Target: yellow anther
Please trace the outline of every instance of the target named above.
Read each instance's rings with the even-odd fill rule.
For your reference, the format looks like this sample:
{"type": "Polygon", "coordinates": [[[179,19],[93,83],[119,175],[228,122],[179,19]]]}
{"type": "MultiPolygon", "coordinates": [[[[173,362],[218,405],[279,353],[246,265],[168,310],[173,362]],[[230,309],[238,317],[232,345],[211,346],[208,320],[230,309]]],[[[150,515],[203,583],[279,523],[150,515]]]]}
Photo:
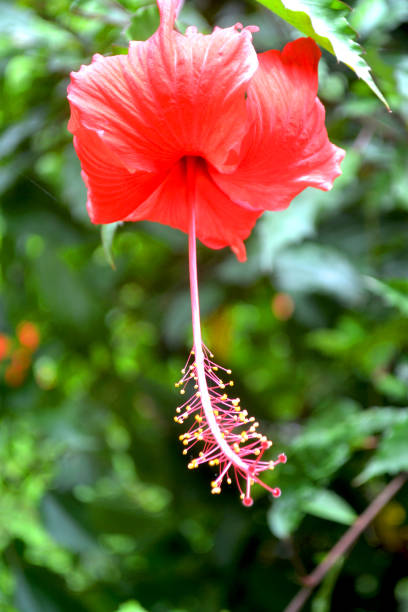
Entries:
{"type": "Polygon", "coordinates": [[[182,370],[181,368],[181,373],[184,374],[185,374],[186,371],[184,367],[182,370]]]}
{"type": "Polygon", "coordinates": [[[187,451],[188,453],[187,449],[184,449],[182,452],[183,455],[187,455],[187,451]]]}
{"type": "Polygon", "coordinates": [[[199,457],[203,457],[204,455],[204,454],[201,450],[199,453],[199,457]]]}
{"type": "Polygon", "coordinates": [[[183,441],[183,445],[187,446],[189,444],[189,440],[188,439],[184,439],[183,441]]]}
{"type": "Polygon", "coordinates": [[[213,366],[212,369],[214,371],[218,371],[219,368],[217,366],[213,366]]]}
{"type": "Polygon", "coordinates": [[[210,351],[210,357],[213,358],[214,358],[214,353],[213,355],[210,351]]]}
{"type": "Polygon", "coordinates": [[[240,412],[241,408],[237,405],[235,407],[235,411],[238,412],[240,412]]]}
{"type": "Polygon", "coordinates": [[[201,394],[199,390],[195,395],[197,396],[195,397],[201,397],[201,394]]]}
{"type": "Polygon", "coordinates": [[[224,383],[220,383],[219,387],[222,389],[226,388],[225,387],[225,384],[224,383]]]}
{"type": "Polygon", "coordinates": [[[195,415],[195,420],[199,423],[201,423],[203,419],[200,415],[195,415]]]}
{"type": "Polygon", "coordinates": [[[232,483],[231,478],[228,477],[227,480],[227,484],[231,485],[230,484],[232,483]]]}
{"type": "Polygon", "coordinates": [[[234,382],[235,381],[231,380],[230,379],[229,384],[231,387],[234,386],[234,382]]]}
{"type": "Polygon", "coordinates": [[[177,424],[179,421],[177,416],[174,416],[174,420],[177,424]]]}
{"type": "Polygon", "coordinates": [[[275,469],[275,465],[272,460],[270,463],[269,461],[269,470],[273,470],[275,469]]]}
{"type": "Polygon", "coordinates": [[[173,384],[175,385],[174,386],[177,388],[181,385],[179,384],[181,383],[177,382],[173,384]]]}
{"type": "Polygon", "coordinates": [[[231,369],[227,369],[226,372],[229,376],[232,372],[231,369]]]}
{"type": "Polygon", "coordinates": [[[219,459],[215,459],[214,461],[214,465],[219,465],[219,459]]]}
{"type": "Polygon", "coordinates": [[[198,389],[198,385],[196,385],[198,384],[194,385],[194,389],[198,389]]]}
{"type": "Polygon", "coordinates": [[[179,439],[181,442],[184,438],[186,434],[183,434],[179,435],[179,439]]]}
{"type": "Polygon", "coordinates": [[[255,457],[256,456],[259,456],[260,452],[259,448],[258,450],[257,448],[254,452],[255,457]]]}
{"type": "Polygon", "coordinates": [[[181,407],[177,407],[176,410],[177,413],[180,413],[181,411],[181,407]]]}
{"type": "Polygon", "coordinates": [[[239,404],[240,400],[241,399],[237,398],[232,400],[232,405],[236,407],[239,404]]]}
{"type": "Polygon", "coordinates": [[[219,416],[219,411],[217,410],[213,410],[213,414],[216,416],[219,416]]]}
{"type": "Polygon", "coordinates": [[[181,389],[180,392],[181,395],[184,395],[185,394],[185,390],[183,389],[181,389]]]}
{"type": "Polygon", "coordinates": [[[254,422],[255,421],[255,417],[251,417],[249,420],[250,422],[254,422]]]}
{"type": "Polygon", "coordinates": [[[234,443],[233,448],[233,449],[235,453],[239,453],[240,452],[240,448],[238,443],[234,443]]]}
{"type": "Polygon", "coordinates": [[[215,487],[213,488],[212,489],[212,494],[220,494],[221,492],[221,488],[219,487],[215,487]]]}
{"type": "Polygon", "coordinates": [[[229,396],[225,393],[221,396],[221,400],[225,401],[228,397],[229,396]]]}
{"type": "Polygon", "coordinates": [[[217,484],[219,484],[215,481],[213,481],[212,480],[211,485],[212,488],[217,487],[217,484]]]}

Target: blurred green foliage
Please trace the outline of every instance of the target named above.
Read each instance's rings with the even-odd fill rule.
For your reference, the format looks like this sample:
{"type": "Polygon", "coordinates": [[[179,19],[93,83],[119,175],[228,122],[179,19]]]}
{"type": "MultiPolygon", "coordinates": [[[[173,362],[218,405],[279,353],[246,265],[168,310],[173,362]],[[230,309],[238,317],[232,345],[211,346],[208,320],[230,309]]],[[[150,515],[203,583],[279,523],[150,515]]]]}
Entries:
{"type": "MultiPolygon", "coordinates": [[[[326,106],[330,139],[348,150],[342,174],[329,194],[307,189],[286,212],[264,214],[248,242],[248,262],[240,265],[229,252],[199,248],[200,283],[205,339],[219,361],[232,369],[243,404],[275,441],[276,452],[287,451],[289,462],[270,475],[270,483],[281,487],[284,495],[274,502],[259,488],[254,508],[245,509],[232,489],[215,498],[209,494],[210,470],[187,471],[178,440],[179,428],[172,422],[177,399],[173,386],[191,344],[186,237],[177,231],[147,223],[118,226],[112,246],[116,270],[109,265],[104,250],[110,251],[112,228],[106,228],[102,245],[100,233],[88,220],[79,165],[67,129],[66,89],[70,71],[91,60],[92,53],[124,53],[130,37],[147,38],[157,26],[157,10],[142,0],[21,0],[0,3],[0,63],[3,85],[0,95],[1,292],[0,305],[0,381],[1,403],[0,450],[0,609],[5,612],[248,612],[281,612],[296,592],[299,572],[310,571],[394,473],[408,469],[408,215],[408,79],[406,3],[395,0],[356,1],[352,17],[379,85],[394,111],[390,115],[362,82],[325,52],[321,63],[320,96],[326,106]]],[[[405,488],[382,512],[345,561],[332,570],[310,604],[310,610],[407,610],[408,492],[405,488]]],[[[262,27],[254,39],[258,49],[279,48],[298,34],[288,25],[253,2],[198,2],[185,4],[179,26],[195,24],[207,32],[214,23],[224,26],[239,21],[262,27]]]]}

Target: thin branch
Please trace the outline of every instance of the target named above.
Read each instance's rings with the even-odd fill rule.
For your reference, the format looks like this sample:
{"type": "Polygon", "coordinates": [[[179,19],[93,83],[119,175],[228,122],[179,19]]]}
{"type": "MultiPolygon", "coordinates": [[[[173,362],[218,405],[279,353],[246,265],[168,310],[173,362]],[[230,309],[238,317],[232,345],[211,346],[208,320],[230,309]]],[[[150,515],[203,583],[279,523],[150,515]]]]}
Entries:
{"type": "Polygon", "coordinates": [[[312,573],[302,579],[304,586],[296,595],[284,611],[285,612],[299,612],[309,597],[313,590],[322,580],[326,574],[339,558],[345,554],[384,506],[389,502],[400,489],[408,479],[408,473],[404,472],[395,477],[381,492],[366,509],[356,520],[329,552],[323,561],[316,568],[312,573]]]}

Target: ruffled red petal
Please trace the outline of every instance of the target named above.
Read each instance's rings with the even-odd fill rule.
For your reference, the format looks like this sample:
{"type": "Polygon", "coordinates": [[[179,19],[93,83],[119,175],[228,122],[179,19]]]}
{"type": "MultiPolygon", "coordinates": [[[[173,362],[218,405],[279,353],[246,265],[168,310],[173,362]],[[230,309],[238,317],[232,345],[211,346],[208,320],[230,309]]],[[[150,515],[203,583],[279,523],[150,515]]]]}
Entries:
{"type": "MultiPolygon", "coordinates": [[[[124,166],[131,172],[135,170],[154,171],[164,165],[170,166],[185,155],[201,155],[221,171],[231,171],[236,165],[238,152],[243,137],[248,127],[245,94],[249,82],[258,67],[257,57],[252,44],[251,31],[240,27],[216,28],[211,35],[203,35],[189,27],[185,36],[173,30],[172,25],[179,2],[163,2],[159,2],[162,13],[162,25],[148,41],[130,43],[128,55],[109,57],[95,56],[91,65],[82,67],[78,72],[72,73],[68,96],[71,106],[77,110],[79,123],[89,130],[95,131],[111,150],[121,159],[124,166]]],[[[75,133],[75,124],[71,121],[68,128],[75,133]]]]}
{"type": "Polygon", "coordinates": [[[341,174],[339,164],[345,152],[329,142],[324,122],[325,116],[324,108],[316,96],[318,83],[317,65],[321,54],[313,40],[302,38],[287,44],[282,52],[273,50],[259,55],[259,67],[248,88],[248,109],[253,123],[244,141],[241,153],[242,161],[232,174],[224,175],[215,170],[210,171],[212,178],[233,200],[251,208],[272,210],[285,209],[298,193],[309,186],[329,191],[335,178],[341,174]]]}
{"type": "Polygon", "coordinates": [[[107,146],[97,133],[81,128],[75,132],[74,141],[74,146],[81,161],[82,175],[88,191],[87,208],[92,223],[109,223],[122,220],[135,209],[135,207],[145,201],[165,178],[167,173],[135,171],[131,173],[124,168],[120,160],[107,146]]]}
{"type": "MultiPolygon", "coordinates": [[[[243,242],[249,235],[257,219],[263,211],[249,210],[236,204],[229,199],[211,179],[206,165],[203,160],[196,160],[196,228],[197,236],[202,243],[215,250],[229,245],[240,261],[244,261],[246,257],[245,247],[243,242]]],[[[131,221],[149,220],[161,223],[188,232],[188,227],[190,215],[186,181],[185,161],[183,160],[176,164],[163,183],[151,197],[134,211],[126,220],[131,221]]]]}

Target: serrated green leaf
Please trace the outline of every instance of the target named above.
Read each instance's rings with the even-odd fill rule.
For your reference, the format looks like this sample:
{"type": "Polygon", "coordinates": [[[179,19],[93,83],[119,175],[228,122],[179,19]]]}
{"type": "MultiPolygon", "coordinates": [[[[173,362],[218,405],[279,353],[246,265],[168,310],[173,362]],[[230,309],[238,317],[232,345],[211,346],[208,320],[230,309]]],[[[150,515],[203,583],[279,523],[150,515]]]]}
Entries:
{"type": "Polygon", "coordinates": [[[362,56],[363,50],[356,40],[356,33],[347,21],[349,7],[338,0],[257,0],[304,34],[312,38],[321,46],[334,55],[353,70],[371,89],[389,110],[388,103],[372,78],[369,66],[362,56]]]}
{"type": "Polygon", "coordinates": [[[310,499],[305,502],[302,509],[309,514],[322,518],[334,521],[341,524],[348,525],[352,524],[357,517],[357,516],[352,507],[341,497],[332,491],[324,489],[316,489],[313,493],[310,499]]]}
{"type": "Polygon", "coordinates": [[[116,269],[112,253],[112,248],[114,236],[117,229],[123,222],[115,222],[108,224],[104,224],[101,229],[101,235],[102,243],[104,251],[106,258],[112,269],[116,269]]]}

